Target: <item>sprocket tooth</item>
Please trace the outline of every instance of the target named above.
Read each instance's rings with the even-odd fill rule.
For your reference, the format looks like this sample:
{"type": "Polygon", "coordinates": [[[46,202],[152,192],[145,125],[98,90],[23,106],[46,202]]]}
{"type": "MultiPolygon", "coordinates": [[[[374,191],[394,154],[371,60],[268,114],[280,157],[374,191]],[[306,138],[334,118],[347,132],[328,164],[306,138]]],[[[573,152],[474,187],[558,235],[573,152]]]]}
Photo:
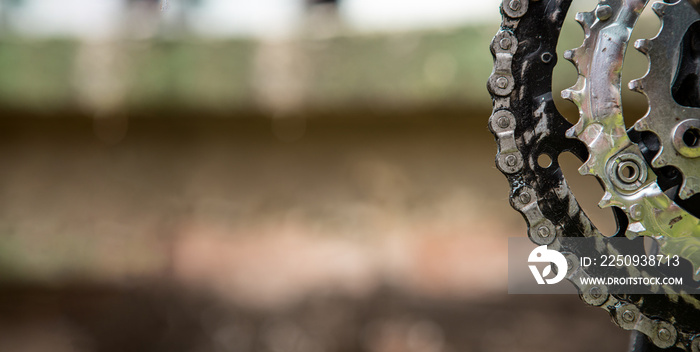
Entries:
{"type": "Polygon", "coordinates": [[[663,17],[668,6],[666,3],[661,2],[657,2],[652,5],[652,9],[656,15],[660,18],[662,18],[663,17]]]}
{"type": "MultiPolygon", "coordinates": [[[[679,198],[686,199],[694,193],[700,193],[700,182],[692,159],[680,154],[674,146],[674,126],[682,119],[695,118],[700,112],[697,107],[685,107],[673,100],[668,91],[669,83],[676,79],[677,72],[668,69],[670,64],[679,59],[679,55],[684,56],[689,54],[683,54],[683,36],[697,21],[697,13],[689,1],[667,1],[653,4],[652,9],[660,19],[661,26],[656,36],[651,39],[641,39],[635,42],[635,48],[646,55],[649,61],[648,69],[645,75],[638,79],[639,87],[647,98],[648,110],[644,117],[635,123],[634,129],[638,131],[648,131],[654,133],[659,141],[660,152],[653,159],[650,164],[654,167],[673,166],[683,175],[683,182],[679,188],[679,198]],[[660,121],[669,121],[664,124],[660,121]]],[[[630,89],[634,88],[630,81],[630,89]]]]}
{"type": "Polygon", "coordinates": [[[564,59],[576,65],[577,49],[573,49],[569,50],[566,50],[563,54],[564,59]]]}
{"type": "Polygon", "coordinates": [[[646,55],[648,55],[649,49],[650,51],[653,42],[647,39],[637,39],[634,44],[634,48],[640,52],[646,55]]]}
{"type": "Polygon", "coordinates": [[[697,189],[698,178],[685,176],[684,180],[679,189],[679,197],[684,200],[689,198],[697,193],[694,189],[697,189]]]}
{"type": "Polygon", "coordinates": [[[582,27],[586,33],[588,33],[595,20],[595,14],[592,12],[578,12],[575,17],[575,19],[582,27]]]}
{"type": "Polygon", "coordinates": [[[612,198],[612,194],[608,192],[605,192],[604,196],[602,198],[599,202],[598,205],[600,208],[604,208],[609,207],[612,205],[613,205],[612,198]]]}
{"type": "Polygon", "coordinates": [[[595,165],[597,164],[597,160],[592,156],[588,156],[590,157],[580,166],[578,170],[580,174],[585,176],[588,175],[594,175],[595,177],[595,165]]]}
{"type": "Polygon", "coordinates": [[[581,165],[577,171],[578,171],[580,175],[585,176],[594,176],[594,174],[591,170],[589,166],[584,163],[584,164],[581,165]]]}
{"type": "Polygon", "coordinates": [[[679,197],[684,200],[685,200],[696,194],[691,188],[684,184],[680,189],[679,192],[679,197]]]}
{"type": "Polygon", "coordinates": [[[561,97],[566,100],[573,101],[571,102],[577,103],[581,101],[582,93],[581,91],[575,90],[576,86],[576,85],[569,88],[561,91],[561,97]]]}
{"type": "Polygon", "coordinates": [[[653,158],[651,163],[654,168],[660,168],[665,166],[668,165],[668,161],[666,157],[664,155],[663,151],[660,153],[655,157],[653,158]]]}
{"type": "Polygon", "coordinates": [[[638,120],[633,126],[636,131],[649,131],[650,129],[649,124],[648,126],[648,121],[646,120],[646,116],[638,120]]]}
{"type": "MultiPolygon", "coordinates": [[[[577,122],[564,133],[567,138],[574,138],[579,139],[579,137],[583,132],[589,125],[589,120],[585,116],[581,116],[577,122]]],[[[590,155],[589,158],[584,165],[590,161],[590,155]]],[[[575,103],[578,105],[580,104],[577,102],[575,103]]],[[[581,172],[581,169],[578,170],[581,172]]]]}
{"type": "Polygon", "coordinates": [[[636,79],[632,80],[628,83],[628,87],[629,89],[638,93],[644,93],[644,81],[640,78],[641,79],[636,79]]]}
{"type": "Polygon", "coordinates": [[[579,174],[583,176],[592,176],[594,175],[590,169],[584,165],[582,165],[578,170],[579,174]]]}

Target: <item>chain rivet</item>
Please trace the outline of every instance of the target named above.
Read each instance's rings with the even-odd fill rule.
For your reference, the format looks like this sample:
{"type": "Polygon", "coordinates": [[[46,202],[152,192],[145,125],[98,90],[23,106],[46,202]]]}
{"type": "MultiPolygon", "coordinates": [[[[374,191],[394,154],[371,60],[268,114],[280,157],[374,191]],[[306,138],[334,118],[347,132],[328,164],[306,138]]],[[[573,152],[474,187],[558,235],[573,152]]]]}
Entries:
{"type": "Polygon", "coordinates": [[[630,310],[625,310],[622,315],[622,318],[624,321],[629,323],[634,321],[635,317],[635,314],[630,310]]]}
{"type": "Polygon", "coordinates": [[[538,232],[539,236],[543,238],[547,238],[549,237],[551,233],[550,229],[544,226],[540,226],[542,227],[539,227],[538,232]]]}
{"type": "Polygon", "coordinates": [[[519,10],[521,6],[521,2],[518,0],[511,0],[509,4],[509,8],[514,11],[518,11],[519,10]]]}
{"type": "Polygon", "coordinates": [[[504,129],[509,127],[510,123],[509,119],[505,116],[498,117],[497,124],[499,127],[504,129]]]}
{"type": "Polygon", "coordinates": [[[499,88],[504,89],[508,86],[508,79],[505,77],[500,77],[496,80],[496,84],[499,88]]]}
{"type": "Polygon", "coordinates": [[[519,195],[519,198],[520,202],[524,204],[528,204],[531,200],[531,198],[530,194],[524,191],[519,195]]]}
{"type": "Polygon", "coordinates": [[[509,38],[502,38],[499,43],[500,46],[502,50],[507,50],[511,47],[512,43],[511,39],[509,38]]]}
{"type": "Polygon", "coordinates": [[[517,158],[516,156],[511,154],[512,155],[509,155],[505,158],[506,164],[507,165],[511,167],[515,166],[517,162],[517,158]]]}
{"type": "Polygon", "coordinates": [[[665,328],[660,328],[657,334],[660,340],[667,341],[671,338],[671,334],[669,330],[665,328]]]}
{"type": "Polygon", "coordinates": [[[601,292],[600,288],[596,287],[592,287],[589,292],[590,292],[590,295],[595,299],[597,299],[601,297],[602,296],[602,292],[601,292]]]}

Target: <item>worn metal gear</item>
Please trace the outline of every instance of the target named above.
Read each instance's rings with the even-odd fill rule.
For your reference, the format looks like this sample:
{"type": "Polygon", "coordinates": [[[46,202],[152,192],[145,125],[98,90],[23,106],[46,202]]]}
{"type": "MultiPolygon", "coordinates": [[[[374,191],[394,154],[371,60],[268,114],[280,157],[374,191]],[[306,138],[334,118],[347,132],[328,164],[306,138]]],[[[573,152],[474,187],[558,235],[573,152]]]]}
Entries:
{"type": "Polygon", "coordinates": [[[629,83],[630,89],[645,94],[649,101],[648,113],[633,126],[639,131],[648,131],[656,134],[660,142],[660,150],[651,163],[654,168],[669,166],[676,167],[682,173],[683,181],[679,189],[680,199],[686,199],[700,191],[700,108],[689,104],[697,105],[698,93],[698,73],[697,53],[700,49],[700,31],[696,24],[700,23],[700,18],[688,1],[679,1],[673,4],[655,3],[652,8],[662,21],[661,29],[657,36],[650,40],[643,39],[635,42],[635,48],[649,57],[649,69],[645,76],[629,83]],[[677,91],[674,98],[673,85],[677,91]],[[682,105],[679,100],[687,105],[682,105]]]}
{"type": "MultiPolygon", "coordinates": [[[[577,124],[567,131],[568,137],[580,139],[588,147],[589,157],[579,170],[582,175],[596,175],[605,189],[605,193],[599,205],[603,207],[615,206],[624,211],[629,222],[626,233],[628,237],[633,238],[640,235],[654,237],[660,245],[661,253],[682,256],[693,265],[695,277],[700,277],[700,254],[697,250],[700,246],[700,219],[689,213],[666,195],[657,181],[656,172],[646,164],[640,147],[627,134],[623,117],[620,87],[622,66],[626,48],[633,28],[646,3],[646,0],[609,0],[598,5],[594,11],[577,14],[576,18],[583,28],[585,37],[582,45],[578,48],[565,53],[565,57],[575,65],[579,72],[579,78],[574,86],[562,92],[562,96],[576,103],[579,108],[580,118],[577,124]]],[[[685,110],[665,111],[666,115],[647,117],[643,121],[672,121],[686,117],[685,110]]],[[[666,87],[654,91],[671,90],[670,80],[655,82],[655,86],[666,87]]],[[[687,13],[700,18],[687,3],[687,13]]],[[[654,9],[664,8],[669,5],[656,3],[654,9]]]]}
{"type": "MultiPolygon", "coordinates": [[[[566,245],[562,240],[568,237],[588,237],[602,241],[603,236],[580,208],[566,182],[557,161],[561,153],[570,152],[585,161],[580,173],[598,176],[606,192],[600,206],[612,206],[620,229],[615,236],[632,238],[642,235],[654,237],[666,253],[678,254],[685,259],[687,270],[697,274],[700,261],[695,236],[700,236],[700,224],[697,218],[681,207],[664,193],[665,176],[657,177],[657,171],[645,161],[651,149],[640,141],[639,133],[628,136],[622,117],[620,90],[620,70],[631,31],[647,1],[639,0],[609,0],[601,3],[591,12],[579,13],[576,18],[585,30],[584,45],[565,54],[579,69],[579,79],[576,85],[563,94],[579,106],[581,118],[574,127],[564,119],[554,106],[551,89],[552,71],[557,58],[555,50],[561,26],[570,5],[570,0],[504,0],[502,7],[503,22],[491,45],[494,61],[494,70],[488,82],[494,105],[489,125],[499,146],[495,164],[507,177],[511,187],[511,205],[525,216],[532,242],[560,249],[573,264],[577,262],[577,250],[566,245]],[[549,155],[553,163],[546,167],[539,166],[536,159],[543,154],[549,155]]],[[[606,309],[621,328],[642,332],[655,345],[661,348],[677,347],[687,351],[700,351],[700,301],[694,296],[663,287],[663,294],[637,296],[609,294],[605,286],[578,286],[583,302],[606,309]]],[[[589,275],[585,269],[575,265],[568,274],[569,280],[589,275]]],[[[624,248],[601,246],[606,253],[624,253],[624,248]]],[[[631,274],[647,274],[640,271],[631,274]]]]}

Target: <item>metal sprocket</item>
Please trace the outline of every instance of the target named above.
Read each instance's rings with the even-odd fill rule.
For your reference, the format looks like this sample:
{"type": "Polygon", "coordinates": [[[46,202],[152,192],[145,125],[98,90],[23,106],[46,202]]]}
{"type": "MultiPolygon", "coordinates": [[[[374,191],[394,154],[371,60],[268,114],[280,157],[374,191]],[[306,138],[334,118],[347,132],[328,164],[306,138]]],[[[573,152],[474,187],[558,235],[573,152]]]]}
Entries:
{"type": "MultiPolygon", "coordinates": [[[[677,193],[682,200],[700,192],[700,141],[692,134],[700,132],[700,107],[684,106],[677,102],[672,93],[672,87],[679,73],[684,51],[696,51],[693,44],[684,47],[683,40],[686,35],[692,36],[691,41],[699,40],[700,33],[688,32],[695,23],[700,22],[700,17],[688,1],[679,1],[673,4],[655,3],[652,8],[662,21],[661,30],[656,37],[650,40],[643,39],[635,42],[635,48],[646,55],[650,62],[649,69],[645,76],[629,83],[629,88],[647,96],[649,103],[648,112],[634,126],[635,130],[653,132],[659,139],[660,149],[651,162],[653,167],[673,166],[679,170],[684,178],[677,193]]],[[[697,79],[690,84],[697,84],[697,79]]],[[[693,72],[696,78],[698,72],[693,72]]]]}
{"type": "MultiPolygon", "coordinates": [[[[580,208],[566,182],[557,161],[559,154],[568,150],[582,160],[589,160],[589,146],[576,139],[568,139],[565,132],[573,126],[560,115],[553,103],[551,88],[552,70],[557,60],[555,49],[562,23],[570,4],[570,0],[529,1],[505,0],[502,6],[503,23],[491,45],[494,61],[494,69],[488,84],[494,103],[494,111],[490,119],[489,127],[495,135],[499,148],[495,164],[506,175],[511,186],[511,203],[527,220],[531,240],[538,244],[561,246],[559,239],[566,237],[603,237],[580,208]],[[541,154],[548,154],[553,162],[549,167],[540,167],[536,161],[541,154]]],[[[695,338],[700,323],[699,304],[693,296],[670,292],[661,295],[633,296],[608,294],[605,287],[586,287],[581,290],[581,297],[584,302],[607,310],[621,327],[642,332],[656,345],[664,348],[675,346],[688,350],[700,350],[700,338],[695,338]]],[[[629,222],[626,213],[620,208],[615,208],[620,230],[616,236],[624,236],[629,222]]],[[[579,276],[585,274],[582,268],[577,268],[579,276]]],[[[622,124],[622,135],[627,135],[622,124]]],[[[591,16],[593,12],[580,16],[591,16]]]]}

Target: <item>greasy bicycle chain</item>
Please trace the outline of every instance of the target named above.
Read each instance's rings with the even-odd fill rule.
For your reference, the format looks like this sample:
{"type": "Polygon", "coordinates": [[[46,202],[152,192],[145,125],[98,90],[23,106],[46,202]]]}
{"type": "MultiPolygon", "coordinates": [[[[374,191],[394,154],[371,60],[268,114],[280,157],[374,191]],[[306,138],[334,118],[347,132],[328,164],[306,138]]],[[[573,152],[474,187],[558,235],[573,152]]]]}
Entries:
{"type": "MultiPolygon", "coordinates": [[[[572,281],[590,274],[577,264],[576,251],[561,243],[566,237],[590,237],[598,240],[603,237],[580,207],[568,186],[557,161],[557,155],[568,151],[592,165],[603,156],[615,160],[624,152],[627,158],[611,165],[616,165],[625,162],[638,162],[643,156],[632,141],[617,145],[614,155],[605,155],[610,151],[602,150],[587,138],[605,131],[588,128],[586,118],[597,118],[596,113],[584,114],[576,127],[568,122],[557,110],[553,102],[551,85],[553,68],[557,61],[556,46],[563,21],[566,16],[571,0],[504,0],[501,10],[503,15],[502,25],[491,44],[495,67],[487,85],[492,96],[494,108],[488,124],[498,143],[497,166],[507,177],[511,190],[510,197],[511,205],[522,214],[528,225],[528,235],[533,242],[559,249],[564,252],[572,267],[567,278],[572,281]],[[544,153],[552,159],[551,165],[542,168],[536,160],[544,153]]],[[[661,348],[675,347],[688,351],[700,351],[700,306],[696,297],[666,288],[664,294],[646,295],[627,295],[609,294],[605,286],[592,286],[579,287],[581,299],[588,304],[601,307],[610,313],[615,323],[625,329],[638,331],[646,335],[653,344],[661,348]]],[[[620,229],[616,237],[623,237],[642,224],[638,220],[640,213],[648,212],[647,203],[620,203],[631,199],[623,192],[614,210],[620,229]]],[[[595,84],[596,77],[586,77],[586,60],[594,60],[580,56],[590,47],[568,53],[568,58],[575,62],[583,79],[581,85],[570,90],[571,100],[590,107],[591,95],[585,95],[584,88],[595,84]]],[[[641,12],[632,1],[608,0],[614,7],[581,14],[577,19],[588,30],[587,39],[596,16],[611,18],[613,10],[622,11],[630,3],[632,15],[641,12]]],[[[617,133],[614,137],[627,136],[620,116],[613,114],[618,120],[616,125],[607,120],[601,122],[617,133]]],[[[654,171],[650,169],[644,180],[635,180],[635,188],[656,186],[654,171]]],[[[607,201],[614,201],[613,196],[619,185],[604,179],[607,201]]],[[[683,209],[665,203],[661,216],[682,214],[683,209]]],[[[599,160],[599,165],[589,173],[604,178],[600,165],[607,166],[607,160],[599,160]]],[[[606,253],[617,254],[624,250],[607,246],[606,253]]],[[[697,219],[689,215],[687,222],[697,228],[697,219]]],[[[637,18],[632,18],[626,28],[630,30],[637,18]]],[[[645,165],[638,165],[639,174],[646,170],[645,165]]],[[[607,108],[618,109],[616,100],[607,108]]],[[[666,228],[655,229],[665,234],[666,228]]],[[[646,235],[639,230],[634,235],[646,235]]],[[[624,51],[624,44],[616,49],[624,51]]],[[[656,194],[661,201],[663,194],[656,194]]]]}

